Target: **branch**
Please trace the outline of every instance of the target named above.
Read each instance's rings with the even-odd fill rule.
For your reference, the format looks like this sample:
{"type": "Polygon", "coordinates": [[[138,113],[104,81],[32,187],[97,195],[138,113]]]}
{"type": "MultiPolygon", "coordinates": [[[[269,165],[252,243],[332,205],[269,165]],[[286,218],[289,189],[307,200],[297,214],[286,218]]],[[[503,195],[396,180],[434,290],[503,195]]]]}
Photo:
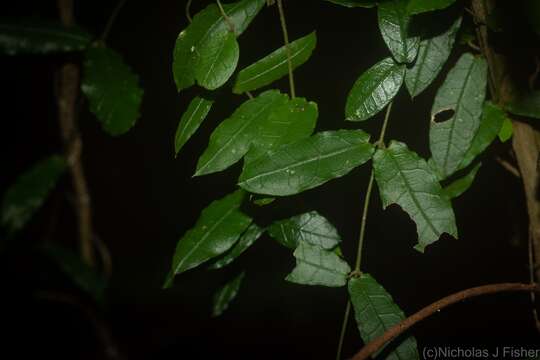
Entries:
{"type": "Polygon", "coordinates": [[[448,306],[464,300],[482,295],[494,294],[501,292],[531,292],[529,291],[539,292],[540,288],[537,284],[501,283],[476,287],[461,291],[439,300],[425,307],[413,315],[409,317],[387,330],[384,334],[365,345],[351,360],[363,360],[368,358],[380,349],[388,342],[397,337],[414,325],[442,309],[448,306]]]}

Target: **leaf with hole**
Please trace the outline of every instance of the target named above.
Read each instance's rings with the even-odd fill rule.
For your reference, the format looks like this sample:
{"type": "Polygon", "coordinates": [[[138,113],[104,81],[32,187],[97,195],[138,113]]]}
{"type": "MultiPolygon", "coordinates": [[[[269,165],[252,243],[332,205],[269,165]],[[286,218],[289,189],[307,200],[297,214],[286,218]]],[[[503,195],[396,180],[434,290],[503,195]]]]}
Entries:
{"type": "Polygon", "coordinates": [[[286,280],[295,283],[306,285],[317,285],[331,287],[340,287],[346,285],[348,275],[351,270],[348,264],[333,251],[326,250],[316,245],[312,245],[301,240],[293,254],[296,259],[296,266],[290,274],[286,278],[286,280]]]}
{"type": "Polygon", "coordinates": [[[60,24],[27,20],[8,20],[0,23],[0,54],[12,55],[25,54],[48,54],[81,51],[88,47],[92,39],[91,35],[85,31],[77,27],[72,27],[68,28],[60,24]]]}
{"type": "Polygon", "coordinates": [[[443,189],[444,195],[450,199],[458,197],[468,190],[473,183],[477,173],[481,166],[481,163],[478,163],[472,170],[463,177],[458,179],[454,181],[443,189]]]}
{"type": "Polygon", "coordinates": [[[313,245],[317,245],[322,248],[328,250],[335,248],[341,241],[341,239],[335,227],[324,217],[315,211],[312,211],[283,220],[274,222],[268,229],[269,235],[283,245],[294,250],[298,246],[301,241],[313,245]]]}
{"type": "Polygon", "coordinates": [[[225,19],[216,4],[211,4],[196,15],[190,25],[179,34],[174,48],[172,69],[178,92],[193,85],[196,81],[202,86],[210,89],[214,89],[224,84],[230,77],[236,68],[238,56],[238,45],[236,39],[248,26],[265,4],[265,0],[242,0],[231,4],[222,5],[228,18],[225,19]],[[234,38],[227,33],[234,31],[234,38]]]}
{"type": "Polygon", "coordinates": [[[356,7],[371,8],[377,6],[378,1],[374,0],[325,0],[327,1],[336,4],[351,8],[356,7]]]}
{"type": "Polygon", "coordinates": [[[175,140],[175,155],[178,155],[179,151],[196,131],[207,116],[213,104],[213,100],[209,100],[196,96],[190,103],[186,111],[181,118],[176,131],[175,140]]]}
{"type": "Polygon", "coordinates": [[[215,317],[220,316],[229,307],[231,303],[237,296],[241,285],[245,276],[245,272],[242,272],[221,288],[214,294],[213,301],[213,307],[212,316],[215,317]]]}
{"type": "Polygon", "coordinates": [[[506,110],[511,113],[516,115],[538,119],[540,119],[540,91],[532,91],[532,92],[520,95],[515,99],[511,102],[506,105],[506,110]]]}
{"type": "MultiPolygon", "coordinates": [[[[348,289],[351,302],[353,306],[357,325],[363,342],[367,344],[382,335],[388,330],[405,319],[404,313],[394,301],[391,295],[370,275],[366,273],[362,273],[358,278],[350,278],[348,285],[348,289]]],[[[386,345],[372,356],[376,357],[386,349],[390,349],[385,354],[385,359],[414,360],[420,359],[418,350],[416,340],[412,335],[386,344],[386,345]]]]}
{"type": "Polygon", "coordinates": [[[461,24],[461,17],[458,17],[443,33],[420,40],[418,55],[413,66],[406,70],[405,79],[405,84],[412,98],[417,96],[429,86],[435,79],[441,70],[448,58],[454,45],[455,39],[461,24]]]}
{"type": "Polygon", "coordinates": [[[403,82],[405,71],[405,66],[397,64],[390,58],[386,58],[369,69],[358,78],[348,95],[345,109],[346,119],[350,121],[363,121],[368,119],[380,112],[397,94],[403,82]]]}
{"type": "Polygon", "coordinates": [[[208,267],[211,269],[219,269],[225,267],[231,263],[255,243],[256,240],[263,234],[265,230],[253,222],[242,235],[236,244],[228,251],[224,255],[220,257],[213,263],[208,267]]]}
{"type": "MultiPolygon", "coordinates": [[[[270,84],[288,74],[288,52],[287,47],[283,46],[255,63],[240,71],[233,88],[233,92],[239,94],[248,91],[254,90],[270,84]]],[[[290,56],[292,68],[295,69],[305,63],[310,57],[316,45],[317,40],[315,31],[308,35],[292,42],[289,45],[290,56]]]]}
{"type": "Polygon", "coordinates": [[[411,19],[407,11],[407,5],[410,0],[388,0],[379,2],[378,9],[378,18],[379,28],[383,38],[394,58],[399,63],[412,63],[417,56],[419,43],[419,37],[411,35],[409,30],[411,19]]]}
{"type": "Polygon", "coordinates": [[[178,243],[173,258],[171,275],[166,279],[165,287],[169,287],[172,283],[174,275],[182,273],[224,253],[233,247],[251,223],[252,219],[240,211],[239,208],[245,196],[243,191],[239,190],[211,203],[208,207],[203,210],[197,222],[193,228],[185,233],[178,243]]]}
{"type": "Polygon", "coordinates": [[[21,230],[38,210],[43,204],[65,170],[67,165],[62,157],[54,155],[47,158],[39,162],[18,177],[14,184],[9,187],[6,192],[3,199],[1,217],[1,224],[11,233],[21,230]]]}
{"type": "Polygon", "coordinates": [[[456,2],[456,0],[410,0],[408,4],[407,9],[410,14],[419,14],[421,13],[444,9],[456,2]]]}
{"type": "Polygon", "coordinates": [[[331,180],[345,175],[358,166],[368,161],[373,153],[373,147],[369,142],[369,135],[361,130],[338,130],[318,133],[308,138],[282,146],[265,154],[254,161],[247,163],[244,168],[239,180],[239,185],[250,192],[275,196],[283,196],[295,194],[321,185],[331,180]]]}
{"type": "Polygon", "coordinates": [[[127,132],[133,127],[140,114],[139,113],[143,92],[138,83],[138,77],[123,61],[120,55],[111,49],[99,46],[100,47],[91,47],[85,52],[84,73],[81,88],[88,100],[90,109],[100,122],[104,130],[111,135],[116,136],[127,132]]]}
{"type": "Polygon", "coordinates": [[[392,141],[388,148],[377,150],[373,158],[374,173],[379,189],[384,209],[394,203],[398,205],[406,212],[417,225],[418,243],[414,248],[423,253],[426,246],[438,240],[442,234],[446,233],[457,238],[457,230],[454,213],[449,200],[444,196],[436,174],[426,162],[415,153],[407,148],[403,142],[392,141]]]}
{"type": "Polygon", "coordinates": [[[456,65],[449,72],[443,84],[438,90],[431,112],[430,147],[433,159],[444,178],[454,173],[460,167],[479,127],[483,104],[486,92],[487,72],[487,62],[482,58],[466,53],[461,57],[456,65]],[[437,118],[447,113],[451,113],[450,119],[439,122],[437,118]]]}

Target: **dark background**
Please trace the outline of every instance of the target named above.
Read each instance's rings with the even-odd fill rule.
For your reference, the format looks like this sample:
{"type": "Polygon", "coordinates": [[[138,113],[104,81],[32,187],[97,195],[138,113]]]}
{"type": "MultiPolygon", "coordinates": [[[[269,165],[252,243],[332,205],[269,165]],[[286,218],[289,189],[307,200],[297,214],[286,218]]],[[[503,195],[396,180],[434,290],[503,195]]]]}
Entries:
{"type": "MultiPolygon", "coordinates": [[[[299,286],[283,280],[295,263],[291,253],[264,236],[233,265],[221,271],[195,270],[177,277],[174,289],[161,289],[178,238],[194,224],[201,210],[211,201],[232,191],[241,165],[218,174],[191,179],[197,159],[206,146],[210,132],[246,98],[230,94],[228,86],[221,91],[209,117],[175,160],[172,143],[179,118],[198,88],[177,94],[171,74],[172,49],[178,32],[187,26],[183,1],[128,1],[112,30],[107,44],[119,52],[139,75],[145,91],[141,118],[129,133],[115,139],[104,133],[81,99],[80,126],[84,139],[83,159],[92,197],[96,233],[109,246],[114,267],[104,307],[96,307],[47,259],[34,248],[44,242],[56,242],[76,250],[76,227],[69,181],[66,177],[24,232],[1,253],[0,272],[0,324],[5,332],[0,341],[0,354],[14,351],[18,359],[36,353],[57,358],[102,358],[102,348],[91,321],[79,307],[38,299],[35,292],[49,289],[75,294],[109,329],[119,350],[127,359],[186,358],[279,359],[308,358],[333,359],[346,300],[346,289],[299,286]],[[238,298],[221,318],[210,318],[212,292],[244,268],[248,273],[238,298]]],[[[417,233],[413,222],[396,206],[383,211],[376,190],[371,205],[362,268],[373,275],[390,293],[408,315],[439,298],[459,290],[492,282],[528,282],[525,205],[520,182],[496,163],[492,155],[506,153],[511,145],[498,143],[482,156],[483,166],[472,189],[454,201],[460,240],[444,237],[421,254],[413,249],[417,233]]],[[[376,136],[382,123],[382,114],[364,123],[345,123],[343,106],[349,89],[362,72],[389,53],[378,33],[375,9],[348,9],[321,1],[285,1],[290,36],[293,40],[317,29],[318,44],[311,60],[295,72],[298,95],[318,103],[320,115],[317,130],[361,127],[376,136]]],[[[20,174],[37,160],[61,150],[54,95],[56,79],[55,74],[65,57],[0,57],[0,77],[3,91],[0,136],[2,163],[0,187],[2,193],[20,174]]],[[[539,344],[527,294],[502,294],[476,299],[445,309],[412,329],[421,347],[436,345],[487,346],[539,344]]],[[[298,196],[282,199],[263,209],[251,209],[261,223],[315,209],[335,224],[343,238],[343,251],[349,262],[354,262],[363,199],[369,175],[369,165],[364,165],[345,177],[298,196]]],[[[403,88],[396,100],[386,138],[404,141],[422,156],[428,157],[429,112],[435,89],[445,76],[439,76],[436,84],[412,102],[403,88]]],[[[283,44],[276,7],[265,8],[240,39],[240,69],[283,44]]],[[[75,14],[80,25],[95,33],[100,33],[115,3],[103,0],[78,2],[75,14]]],[[[20,1],[4,5],[4,16],[36,16],[55,19],[55,1],[20,1]]],[[[352,320],[343,351],[348,357],[362,345],[352,320]]],[[[283,91],[289,91],[285,77],[275,85],[283,91]]],[[[209,2],[194,1],[193,14],[209,2]]],[[[454,63],[460,51],[455,51],[447,68],[454,63]]]]}

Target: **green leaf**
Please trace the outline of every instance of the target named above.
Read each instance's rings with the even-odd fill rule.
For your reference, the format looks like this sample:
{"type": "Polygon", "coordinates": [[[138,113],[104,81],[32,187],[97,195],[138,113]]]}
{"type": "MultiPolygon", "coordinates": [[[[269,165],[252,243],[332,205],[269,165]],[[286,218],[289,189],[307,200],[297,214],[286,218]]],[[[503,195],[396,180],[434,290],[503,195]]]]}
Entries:
{"type": "Polygon", "coordinates": [[[474,181],[477,173],[481,166],[481,163],[478,163],[468,174],[463,177],[456,180],[449,185],[444,188],[443,191],[444,195],[450,199],[458,197],[468,190],[474,181]]]}
{"type": "Polygon", "coordinates": [[[139,86],[138,77],[123,61],[120,55],[111,49],[103,47],[91,47],[85,52],[84,75],[82,82],[82,91],[88,99],[90,109],[101,123],[104,130],[111,135],[119,135],[127,132],[135,123],[138,117],[143,91],[139,86]]]}
{"type": "MultiPolygon", "coordinates": [[[[287,48],[283,46],[255,63],[240,71],[233,88],[233,92],[239,94],[248,91],[254,90],[270,84],[288,74],[287,48]]],[[[317,40],[315,31],[308,35],[294,41],[289,44],[291,62],[293,70],[305,63],[310,57],[316,45],[317,40]]]]}
{"type": "Polygon", "coordinates": [[[410,0],[407,9],[410,14],[418,14],[446,8],[453,4],[457,0],[410,0]]]}
{"type": "Polygon", "coordinates": [[[56,184],[66,168],[66,164],[63,158],[59,156],[51,156],[38,163],[18,177],[15,183],[10,186],[5,193],[2,206],[1,221],[2,226],[6,227],[9,232],[15,232],[22,229],[35,213],[43,204],[49,194],[56,184]]]}
{"type": "Polygon", "coordinates": [[[175,138],[175,155],[177,155],[181,149],[189,139],[196,131],[207,116],[213,104],[213,100],[209,100],[199,97],[195,97],[189,105],[186,111],[182,116],[177,128],[175,138]]]}
{"type": "MultiPolygon", "coordinates": [[[[348,288],[351,302],[355,312],[355,317],[362,340],[366,344],[379,337],[389,329],[404,320],[405,316],[403,312],[393,300],[391,295],[369,274],[364,273],[358,278],[349,279],[348,288]]],[[[420,359],[417,347],[416,339],[412,336],[388,343],[380,350],[374,354],[374,358],[379,354],[388,346],[391,350],[385,357],[385,359],[400,360],[411,360],[420,359]]]]}
{"type": "Polygon", "coordinates": [[[501,142],[505,142],[509,140],[513,135],[513,127],[511,119],[505,118],[498,134],[499,139],[501,142]]]}
{"type": "Polygon", "coordinates": [[[210,269],[219,269],[224,267],[230,264],[237,258],[245,251],[254,244],[255,241],[263,234],[265,230],[254,223],[252,223],[248,228],[242,235],[238,241],[231,249],[209,266],[210,269]]]}
{"type": "Polygon", "coordinates": [[[49,245],[44,248],[45,253],[50,257],[71,280],[76,285],[82,290],[93,297],[98,303],[102,302],[104,299],[104,294],[107,284],[106,279],[92,268],[81,260],[75,253],[65,248],[58,246],[49,245]]]}
{"type": "Polygon", "coordinates": [[[198,161],[195,176],[203,175],[223,170],[227,168],[238,161],[246,154],[255,138],[258,137],[260,126],[267,121],[270,114],[277,107],[287,103],[288,99],[287,95],[282,94],[275,90],[269,90],[256,97],[245,102],[227,119],[222,122],[213,132],[210,138],[208,147],[201,156],[198,161]]]}
{"type": "Polygon", "coordinates": [[[239,185],[250,192],[275,196],[283,196],[295,194],[321,185],[332,179],[346,175],[354,168],[364,163],[370,159],[373,153],[373,147],[369,142],[369,135],[360,130],[338,130],[318,133],[311,137],[286,145],[282,146],[275,150],[269,152],[252,162],[247,163],[239,179],[239,185]]]}
{"type": "Polygon", "coordinates": [[[216,317],[221,315],[230,305],[231,302],[237,297],[240,287],[245,276],[245,272],[242,272],[221,288],[214,294],[213,301],[213,307],[212,316],[216,317]]]}
{"type": "Polygon", "coordinates": [[[532,92],[519,96],[518,98],[511,102],[506,105],[506,110],[513,114],[521,116],[533,118],[540,119],[540,91],[532,91],[532,92]]]}
{"type": "Polygon", "coordinates": [[[387,0],[379,3],[378,10],[378,18],[379,28],[383,38],[395,60],[400,63],[412,63],[416,57],[418,52],[419,40],[419,36],[411,36],[409,33],[409,27],[411,18],[407,11],[407,5],[410,0],[387,0]]]}
{"type": "MultiPolygon", "coordinates": [[[[239,190],[211,203],[208,207],[203,210],[193,229],[185,233],[178,243],[173,259],[172,266],[172,275],[179,274],[195,267],[206,261],[218,256],[229,250],[238,240],[251,223],[252,219],[240,212],[239,208],[245,195],[243,191],[239,190]]],[[[171,278],[166,282],[165,287],[170,285],[171,278]]]]}
{"type": "Polygon", "coordinates": [[[456,36],[461,24],[461,17],[459,17],[443,32],[435,36],[421,40],[417,58],[413,66],[406,71],[405,80],[405,84],[412,98],[417,96],[429,86],[435,79],[448,59],[454,44],[456,36]]]}
{"type": "Polygon", "coordinates": [[[332,287],[340,287],[346,285],[348,275],[351,270],[348,264],[332,251],[326,250],[318,246],[310,244],[300,241],[298,246],[294,252],[294,256],[296,259],[296,266],[290,274],[286,278],[286,280],[295,283],[306,285],[316,285],[332,287]]]}
{"type": "Polygon", "coordinates": [[[253,201],[254,204],[258,206],[264,206],[268,205],[272,203],[276,200],[274,197],[264,197],[254,200],[253,201]]]}
{"type": "Polygon", "coordinates": [[[266,121],[260,123],[252,142],[252,144],[245,158],[246,163],[253,161],[270,150],[308,137],[312,134],[315,128],[318,115],[318,108],[316,103],[307,101],[303,98],[295,98],[284,104],[276,106],[274,110],[270,113],[266,121]]]}
{"type": "Polygon", "coordinates": [[[482,119],[471,143],[464,156],[462,161],[457,169],[462,169],[466,167],[493,142],[500,130],[505,119],[507,119],[505,112],[498,106],[488,101],[485,101],[482,114],[482,119]]]}
{"type": "Polygon", "coordinates": [[[368,119],[382,110],[395,96],[398,92],[403,82],[405,70],[405,66],[396,64],[392,58],[386,58],[369,69],[358,78],[348,96],[345,111],[347,120],[352,121],[363,121],[368,119]]]}
{"type": "Polygon", "coordinates": [[[480,125],[480,119],[486,91],[487,71],[486,61],[482,58],[466,53],[461,57],[456,65],[448,74],[443,84],[437,92],[431,113],[432,120],[430,130],[430,149],[435,163],[444,177],[449,176],[455,172],[463,161],[468,148],[469,148],[480,125]],[[449,110],[452,114],[451,118],[442,122],[437,122],[436,116],[449,110]]]}
{"type": "Polygon", "coordinates": [[[376,6],[378,1],[374,0],[325,0],[327,1],[336,4],[351,8],[356,7],[371,8],[376,6]]]}
{"type": "MultiPolygon", "coordinates": [[[[210,88],[216,88],[224,84],[235,70],[236,66],[238,44],[235,39],[227,35],[230,31],[229,23],[225,20],[216,4],[211,4],[194,16],[192,23],[180,33],[176,41],[173,56],[173,73],[178,92],[193,85],[197,81],[200,85],[210,88]]],[[[236,38],[243,33],[248,26],[265,4],[265,0],[243,0],[230,4],[222,5],[233,27],[236,38]]]]}
{"type": "Polygon", "coordinates": [[[311,211],[291,218],[275,222],[268,228],[268,233],[281,244],[289,248],[294,249],[298,246],[301,241],[313,245],[317,245],[322,248],[328,250],[335,248],[341,240],[340,236],[334,226],[324,217],[315,211],[311,211]]]}
{"type": "Polygon", "coordinates": [[[92,37],[91,35],[79,28],[75,27],[66,28],[60,24],[39,22],[27,19],[25,20],[11,20],[0,23],[0,54],[10,55],[25,54],[44,54],[68,52],[79,51],[83,50],[90,44],[92,37]]]}
{"type": "Polygon", "coordinates": [[[426,246],[438,240],[444,232],[457,238],[457,231],[454,214],[450,201],[444,196],[436,174],[427,163],[415,153],[407,148],[403,142],[391,141],[389,148],[377,150],[373,158],[374,173],[379,189],[384,208],[394,203],[400,206],[412,219],[416,223],[418,236],[418,244],[414,247],[419,251],[423,252],[426,246]]]}

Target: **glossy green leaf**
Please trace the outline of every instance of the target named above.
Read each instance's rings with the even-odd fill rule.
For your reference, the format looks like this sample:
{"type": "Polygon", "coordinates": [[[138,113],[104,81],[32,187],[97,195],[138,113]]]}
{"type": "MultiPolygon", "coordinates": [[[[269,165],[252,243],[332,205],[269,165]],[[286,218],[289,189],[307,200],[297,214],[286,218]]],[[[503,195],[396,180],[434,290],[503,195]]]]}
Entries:
{"type": "Polygon", "coordinates": [[[240,287],[245,276],[245,272],[242,272],[221,288],[214,294],[213,301],[213,308],[212,315],[215,317],[220,316],[230,305],[233,300],[237,297],[240,287]]]}
{"type": "Polygon", "coordinates": [[[252,223],[248,228],[241,236],[237,243],[227,252],[213,263],[211,264],[209,268],[214,269],[219,269],[225,267],[231,263],[250,247],[251,247],[258,238],[263,234],[265,230],[254,223],[252,223]]]}
{"type": "Polygon", "coordinates": [[[351,8],[356,7],[371,8],[376,6],[378,2],[379,1],[373,0],[325,0],[327,1],[336,4],[351,8]]]}
{"type": "MultiPolygon", "coordinates": [[[[386,331],[392,327],[405,319],[404,313],[395,303],[391,295],[369,274],[362,273],[360,277],[350,279],[348,285],[350,299],[354,309],[356,322],[363,342],[366,344],[382,335],[386,331]]],[[[383,349],[389,348],[390,350],[384,358],[390,360],[415,360],[420,358],[417,346],[416,340],[412,335],[404,339],[400,338],[392,342],[388,343],[380,350],[374,354],[374,358],[383,351],[383,349]]]]}
{"type": "MultiPolygon", "coordinates": [[[[288,55],[287,48],[283,46],[255,63],[240,71],[233,88],[233,92],[239,94],[248,91],[254,90],[270,84],[288,74],[288,55]]],[[[316,45],[316,33],[313,32],[308,35],[294,41],[289,44],[291,62],[293,70],[305,63],[310,57],[316,45]]]]}
{"type": "Polygon", "coordinates": [[[416,57],[418,52],[419,40],[419,36],[411,36],[409,29],[411,18],[407,10],[407,5],[410,0],[388,0],[379,2],[378,9],[378,18],[379,28],[383,38],[395,60],[400,63],[412,63],[416,57]]]}
{"type": "Polygon", "coordinates": [[[540,119],[540,91],[534,91],[529,93],[522,95],[518,97],[513,101],[506,105],[506,110],[513,114],[521,116],[533,118],[540,119]]]}
{"type": "Polygon", "coordinates": [[[348,95],[345,109],[346,119],[350,121],[363,121],[368,119],[382,110],[395,96],[398,92],[403,82],[405,71],[405,66],[396,64],[392,58],[386,58],[369,69],[358,78],[348,95]]]}
{"type": "Polygon", "coordinates": [[[35,213],[43,204],[49,194],[56,184],[66,168],[66,164],[63,158],[59,156],[51,156],[38,163],[18,177],[16,182],[9,187],[4,195],[2,206],[1,221],[2,226],[7,228],[9,232],[14,232],[22,229],[35,213]]]}
{"type": "Polygon", "coordinates": [[[454,181],[443,189],[444,195],[450,199],[458,197],[468,190],[474,181],[477,173],[481,166],[481,163],[478,163],[467,175],[454,181]]]}
{"type": "Polygon", "coordinates": [[[505,118],[498,134],[499,139],[501,142],[505,142],[509,140],[513,135],[513,127],[511,119],[505,118]]]}
{"type": "Polygon", "coordinates": [[[96,301],[101,302],[104,300],[104,294],[107,284],[106,279],[92,268],[81,260],[75,253],[63,247],[50,245],[44,248],[46,253],[59,267],[72,282],[85,292],[93,297],[96,301]]]}
{"type": "Polygon", "coordinates": [[[455,39],[461,24],[461,16],[447,29],[438,35],[420,40],[418,55],[414,64],[410,69],[407,69],[405,77],[405,84],[412,98],[417,96],[429,86],[435,79],[442,69],[448,58],[454,45],[455,39]]]}
{"type": "Polygon", "coordinates": [[[484,104],[481,122],[476,132],[470,145],[465,154],[461,163],[459,164],[458,169],[462,169],[466,167],[493,142],[500,130],[505,119],[507,119],[505,112],[498,106],[488,101],[484,103],[484,104]]]}
{"type": "Polygon", "coordinates": [[[287,103],[288,99],[287,95],[282,94],[275,90],[271,90],[263,93],[257,97],[246,101],[227,119],[222,122],[213,132],[210,138],[208,147],[201,156],[198,161],[195,176],[198,176],[223,170],[240,160],[247,152],[254,139],[258,137],[260,126],[268,120],[268,116],[279,106],[287,103]]]}
{"type": "Polygon", "coordinates": [[[296,266],[290,274],[286,278],[286,280],[295,283],[306,285],[316,285],[332,287],[340,287],[346,285],[348,275],[351,270],[348,264],[338,256],[335,252],[324,249],[316,245],[312,245],[301,240],[293,254],[296,259],[296,266]]]}
{"type": "MultiPolygon", "coordinates": [[[[236,68],[237,50],[238,45],[235,39],[226,35],[231,31],[229,23],[225,20],[216,4],[211,4],[194,16],[193,20],[189,26],[180,33],[176,41],[173,57],[173,73],[178,92],[193,85],[196,81],[201,85],[210,88],[217,88],[227,81],[236,68]]],[[[265,4],[265,0],[243,0],[230,4],[224,4],[223,8],[233,26],[236,38],[243,32],[265,4]]]]}
{"type": "Polygon", "coordinates": [[[213,104],[213,100],[208,100],[201,97],[195,97],[189,105],[186,111],[181,118],[176,131],[175,140],[175,154],[176,156],[184,145],[196,131],[207,116],[213,104]]]}
{"type": "Polygon", "coordinates": [[[268,229],[268,233],[281,244],[289,248],[294,249],[298,246],[301,241],[313,245],[317,245],[322,248],[327,250],[332,249],[338,245],[341,239],[335,227],[324,217],[315,211],[306,213],[283,220],[274,222],[268,229]]]}
{"type": "MultiPolygon", "coordinates": [[[[239,190],[220,199],[213,202],[206,208],[202,212],[194,227],[185,233],[178,243],[173,259],[172,266],[172,276],[193,268],[205,262],[222,254],[231,249],[251,223],[252,219],[240,212],[239,208],[245,195],[243,191],[239,190]]],[[[173,277],[169,277],[166,282],[165,287],[170,286],[173,277]]]]}
{"type": "Polygon", "coordinates": [[[373,153],[373,147],[369,142],[369,135],[360,130],[338,130],[318,133],[311,137],[280,147],[274,151],[270,151],[256,160],[246,164],[239,180],[239,185],[250,192],[275,196],[283,196],[295,194],[321,185],[332,179],[340,177],[347,174],[354,168],[364,163],[370,159],[373,153]]]}
{"type": "Polygon", "coordinates": [[[418,14],[446,8],[453,4],[457,0],[410,0],[407,9],[410,14],[418,14]]]}
{"type": "Polygon", "coordinates": [[[261,121],[257,129],[250,148],[244,159],[246,163],[253,161],[268,151],[293,142],[309,137],[313,132],[315,128],[318,115],[318,108],[316,103],[307,101],[303,98],[295,98],[284,104],[276,106],[269,115],[267,121],[261,121]]]}
{"type": "Polygon", "coordinates": [[[82,84],[82,91],[88,99],[90,109],[101,123],[104,130],[111,135],[119,135],[125,133],[133,127],[140,114],[139,113],[143,92],[138,83],[138,77],[123,61],[120,55],[111,49],[103,47],[91,47],[85,52],[84,73],[82,84]]]}
{"type": "Polygon", "coordinates": [[[426,162],[404,144],[393,140],[388,148],[377,150],[373,158],[374,173],[379,189],[384,208],[394,203],[400,206],[412,219],[416,223],[418,236],[418,244],[414,247],[422,253],[426,246],[438,240],[442,234],[446,233],[457,238],[457,230],[454,213],[449,200],[444,196],[436,174],[426,162]]]}
{"type": "Polygon", "coordinates": [[[65,52],[82,51],[90,44],[92,37],[91,35],[77,27],[66,28],[60,24],[52,23],[46,23],[28,20],[6,21],[0,23],[0,54],[14,55],[21,54],[45,54],[65,52]]]}
{"type": "Polygon", "coordinates": [[[470,146],[479,127],[486,90],[487,74],[487,62],[482,58],[466,53],[461,57],[456,65],[448,74],[442,86],[438,89],[431,113],[432,120],[430,130],[430,147],[433,159],[435,163],[444,177],[449,176],[455,172],[463,161],[467,150],[470,146]],[[452,116],[447,120],[440,122],[437,117],[446,112],[451,112],[452,116]]]}

